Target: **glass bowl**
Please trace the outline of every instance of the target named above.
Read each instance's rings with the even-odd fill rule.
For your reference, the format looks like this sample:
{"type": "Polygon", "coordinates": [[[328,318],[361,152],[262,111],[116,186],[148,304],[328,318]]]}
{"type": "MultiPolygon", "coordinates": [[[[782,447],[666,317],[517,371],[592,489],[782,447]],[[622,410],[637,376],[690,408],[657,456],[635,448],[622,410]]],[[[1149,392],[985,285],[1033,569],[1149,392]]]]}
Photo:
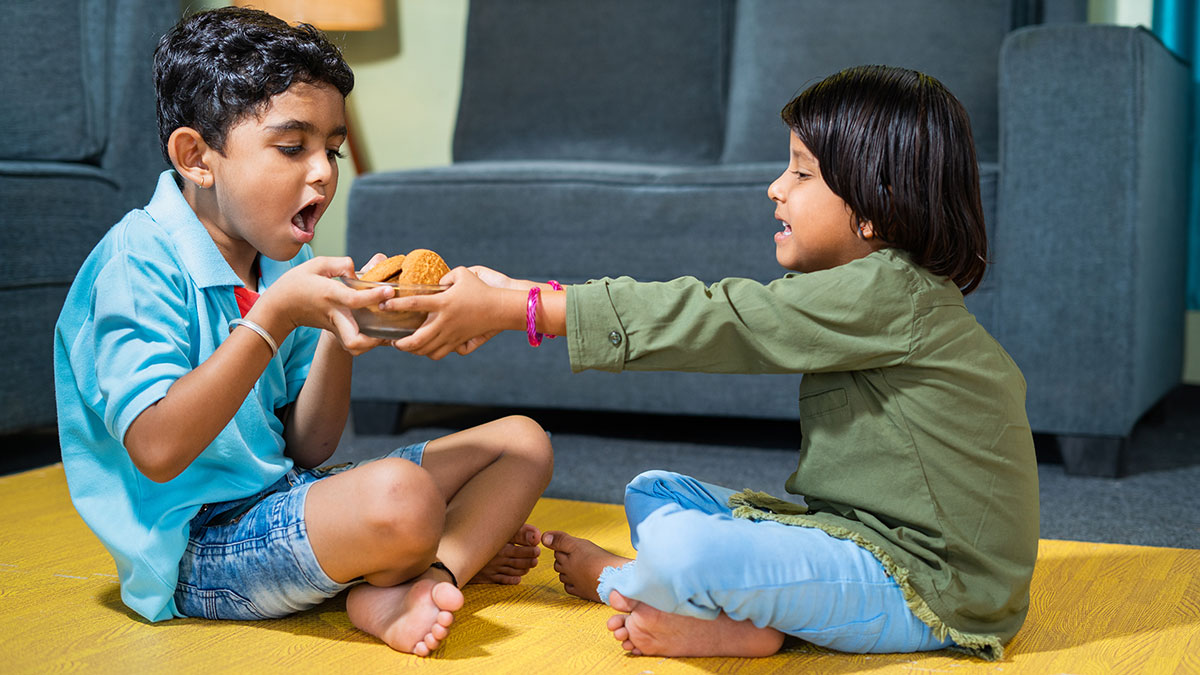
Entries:
{"type": "MultiPolygon", "coordinates": [[[[422,324],[427,316],[425,312],[391,311],[380,310],[377,304],[351,311],[361,333],[368,336],[384,339],[398,339],[411,334],[422,324]]],[[[396,297],[435,294],[450,287],[446,285],[430,284],[401,284],[385,282],[376,282],[340,277],[341,281],[352,289],[361,290],[384,286],[394,288],[396,297]]]]}

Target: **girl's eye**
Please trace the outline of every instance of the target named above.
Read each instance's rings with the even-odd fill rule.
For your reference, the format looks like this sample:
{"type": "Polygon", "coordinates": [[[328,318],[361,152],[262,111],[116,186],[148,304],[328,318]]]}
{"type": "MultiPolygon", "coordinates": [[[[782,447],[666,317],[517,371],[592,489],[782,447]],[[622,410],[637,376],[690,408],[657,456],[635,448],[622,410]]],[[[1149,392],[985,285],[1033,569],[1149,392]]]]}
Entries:
{"type": "Polygon", "coordinates": [[[798,179],[803,179],[809,177],[811,175],[801,171],[791,171],[798,179]]]}
{"type": "Polygon", "coordinates": [[[280,152],[287,156],[294,156],[299,154],[303,150],[303,146],[298,145],[296,146],[277,146],[280,152]]]}
{"type": "Polygon", "coordinates": [[[340,150],[335,148],[330,148],[332,149],[327,149],[327,154],[328,158],[332,161],[337,159],[341,159],[345,156],[340,150]]]}

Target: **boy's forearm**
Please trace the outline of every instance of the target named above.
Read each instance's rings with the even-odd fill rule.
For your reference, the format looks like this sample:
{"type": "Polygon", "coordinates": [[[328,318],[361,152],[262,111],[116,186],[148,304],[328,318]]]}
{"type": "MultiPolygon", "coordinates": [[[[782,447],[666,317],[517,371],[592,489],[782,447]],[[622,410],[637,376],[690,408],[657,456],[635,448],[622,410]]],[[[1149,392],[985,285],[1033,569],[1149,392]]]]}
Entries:
{"type": "Polygon", "coordinates": [[[193,370],[174,382],[164,397],[144,410],[130,425],[123,440],[125,446],[138,470],[155,482],[165,482],[182,473],[217,436],[233,417],[269,362],[272,353],[262,337],[248,329],[233,331],[225,342],[207,359],[193,370]]]}
{"type": "Polygon", "coordinates": [[[299,465],[306,468],[316,466],[328,459],[334,452],[344,430],[348,416],[352,363],[352,356],[341,347],[334,335],[323,331],[308,376],[285,421],[285,433],[286,453],[299,465]]]}

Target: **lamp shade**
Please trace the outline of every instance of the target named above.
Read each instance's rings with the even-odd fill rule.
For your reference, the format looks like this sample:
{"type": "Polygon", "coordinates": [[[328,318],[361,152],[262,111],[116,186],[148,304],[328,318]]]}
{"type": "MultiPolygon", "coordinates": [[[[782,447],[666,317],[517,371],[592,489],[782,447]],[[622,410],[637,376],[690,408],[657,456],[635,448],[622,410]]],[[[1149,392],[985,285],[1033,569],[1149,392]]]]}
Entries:
{"type": "Polygon", "coordinates": [[[235,0],[234,5],[241,7],[250,7],[263,10],[290,23],[302,22],[311,24],[325,31],[364,31],[377,29],[383,25],[385,18],[383,0],[235,0]]]}

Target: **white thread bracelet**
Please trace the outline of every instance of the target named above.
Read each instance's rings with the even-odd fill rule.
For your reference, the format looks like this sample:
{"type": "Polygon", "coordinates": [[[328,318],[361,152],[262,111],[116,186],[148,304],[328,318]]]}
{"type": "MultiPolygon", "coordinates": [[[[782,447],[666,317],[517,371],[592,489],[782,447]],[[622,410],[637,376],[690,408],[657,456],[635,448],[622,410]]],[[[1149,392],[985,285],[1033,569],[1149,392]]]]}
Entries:
{"type": "Polygon", "coordinates": [[[235,326],[243,326],[250,329],[259,335],[267,344],[271,351],[272,359],[278,354],[278,348],[276,343],[267,330],[261,326],[253,322],[243,318],[235,318],[229,322],[228,326],[231,333],[235,326]]]}

